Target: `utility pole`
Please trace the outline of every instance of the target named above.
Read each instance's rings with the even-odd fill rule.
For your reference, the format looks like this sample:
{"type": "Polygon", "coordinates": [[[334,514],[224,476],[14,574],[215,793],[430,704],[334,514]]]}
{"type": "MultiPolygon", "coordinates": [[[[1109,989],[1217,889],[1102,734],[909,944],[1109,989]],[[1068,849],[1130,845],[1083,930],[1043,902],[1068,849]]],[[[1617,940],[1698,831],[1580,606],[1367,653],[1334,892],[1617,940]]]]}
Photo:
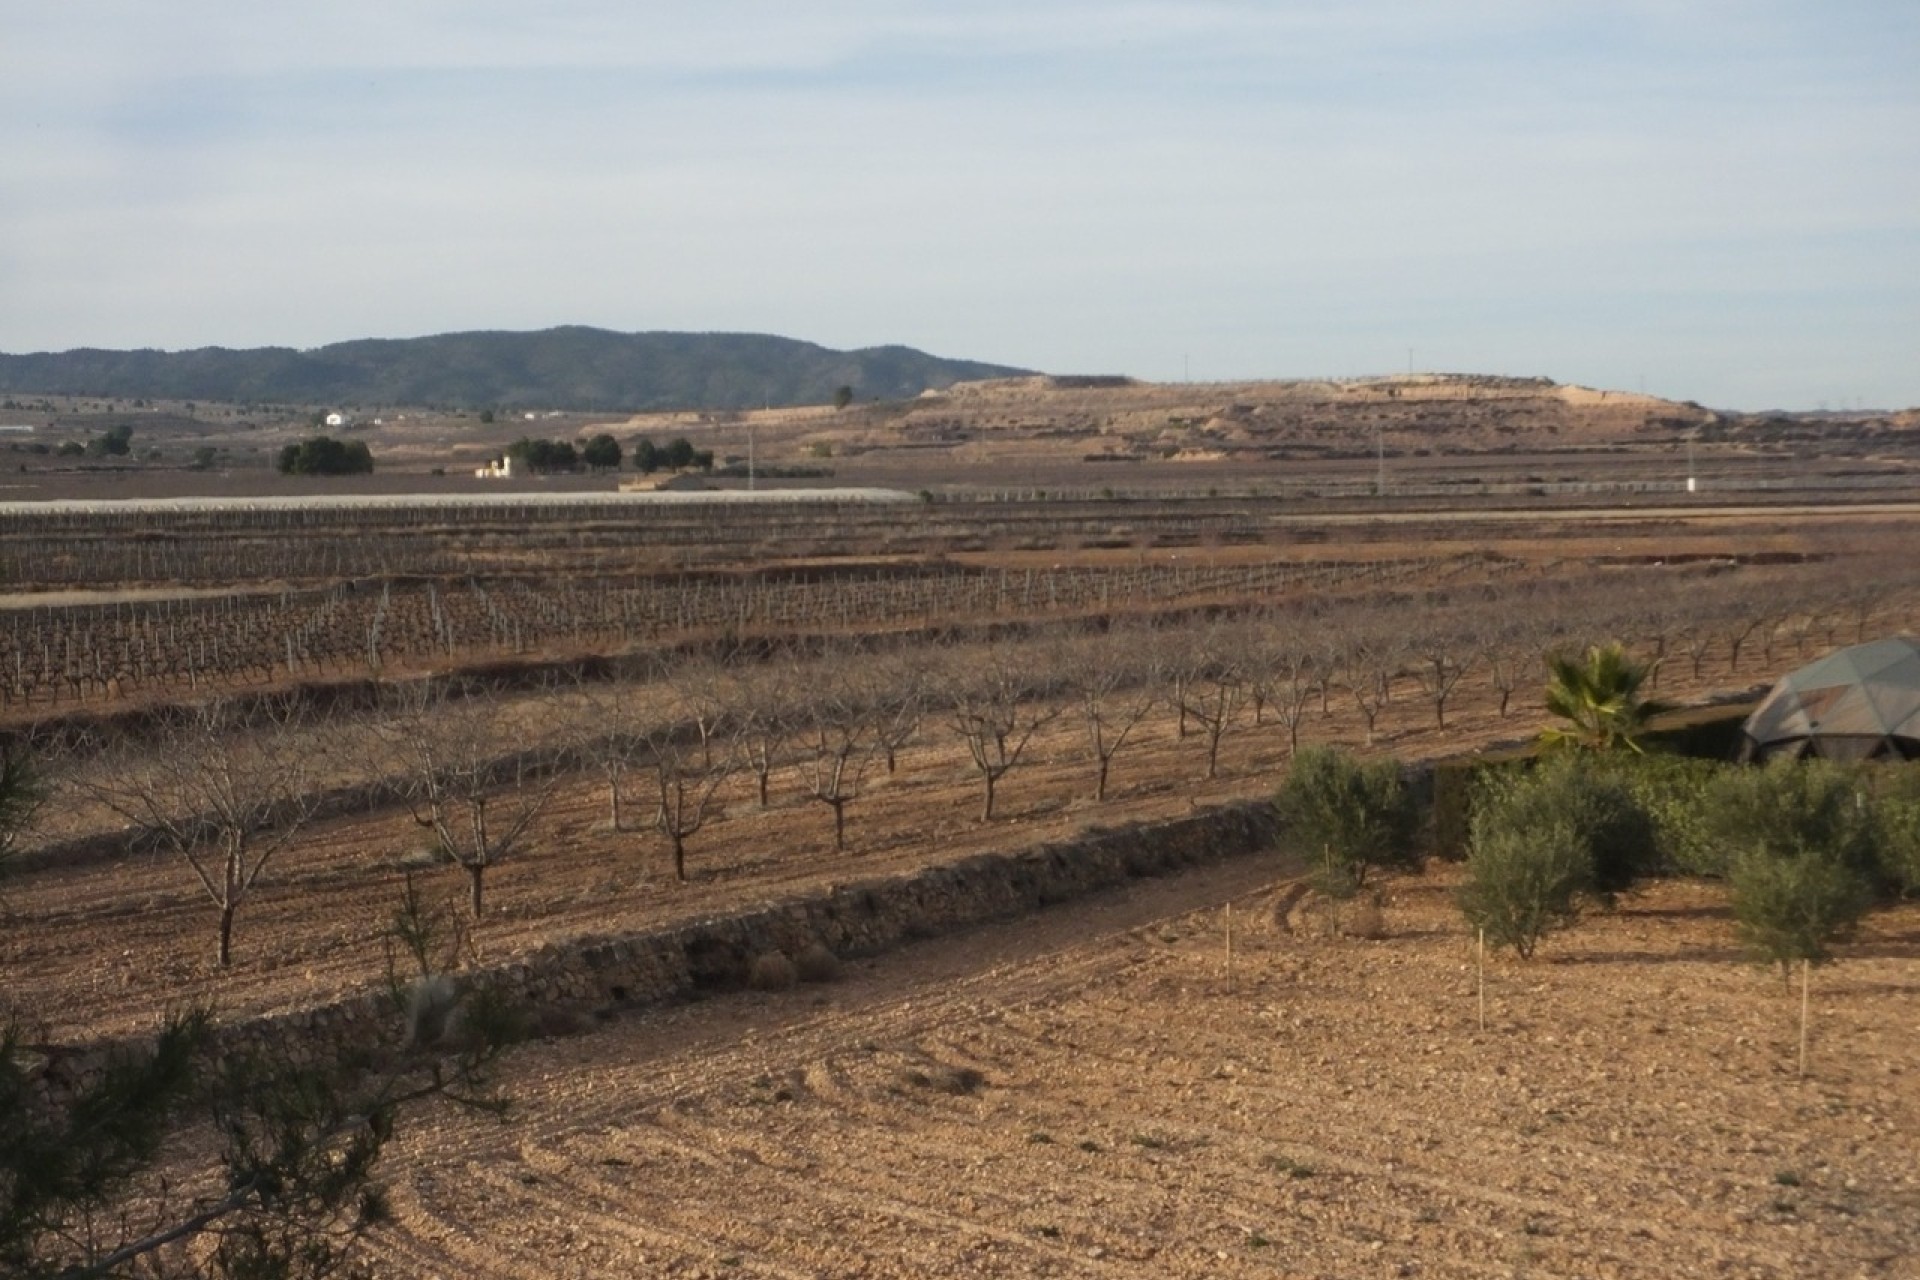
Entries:
{"type": "Polygon", "coordinates": [[[750,422],[749,427],[749,445],[748,468],[749,492],[754,491],[756,486],[755,471],[755,443],[756,429],[750,422]]]}

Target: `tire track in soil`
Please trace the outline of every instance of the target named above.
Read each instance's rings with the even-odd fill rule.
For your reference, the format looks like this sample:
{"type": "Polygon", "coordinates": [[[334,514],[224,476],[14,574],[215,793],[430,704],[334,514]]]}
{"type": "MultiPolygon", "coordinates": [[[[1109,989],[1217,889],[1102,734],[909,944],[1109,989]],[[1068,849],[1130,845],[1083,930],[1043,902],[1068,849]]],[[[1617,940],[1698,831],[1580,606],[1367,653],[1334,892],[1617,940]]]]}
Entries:
{"type": "MultiPolygon", "coordinates": [[[[1742,1204],[1766,1195],[1766,1179],[1706,1161],[1725,1189],[1696,1198],[1651,1156],[1593,1139],[1551,1134],[1519,1141],[1529,1090],[1446,1101],[1416,1087],[1419,1052],[1356,1097],[1335,1071],[1295,1054],[1252,1070],[1244,1027],[1262,1023],[1276,980],[1297,1007],[1314,999],[1313,967],[1368,959],[1345,944],[1317,947],[1251,931],[1240,995],[1223,999],[1213,930],[1220,902],[1271,903],[1273,868],[1258,857],[1124,890],[865,963],[825,995],[733,996],[630,1021],[577,1041],[532,1049],[525,1125],[419,1135],[405,1177],[481,1178],[502,1197],[529,1194],[511,1175],[514,1161],[539,1174],[537,1216],[550,1220],[579,1205],[587,1237],[646,1252],[660,1274],[704,1274],[721,1258],[748,1274],[1270,1274],[1256,1238],[1304,1248],[1302,1274],[1373,1274],[1396,1259],[1419,1259],[1419,1275],[1512,1276],[1548,1248],[1557,1274],[1665,1277],[1700,1270],[1755,1276],[1809,1275],[1807,1244],[1773,1229],[1748,1229],[1742,1204]],[[970,1066],[987,1077],[974,1097],[902,1088],[903,1071],[970,1066]],[[1129,1020],[1138,990],[1181,1009],[1178,1028],[1129,1020]],[[1446,1124],[1445,1146],[1408,1142],[1431,1121],[1446,1124]],[[1022,1134],[1055,1133],[1044,1152],[1019,1152],[1022,1134]],[[618,1180],[604,1164],[609,1153],[635,1172],[618,1180]],[[1077,1133],[1099,1138],[1097,1153],[1071,1146],[1077,1133]],[[1223,1081],[1220,1062],[1247,1068],[1223,1081]]],[[[419,1246],[397,1250],[391,1274],[414,1274],[432,1255],[419,1246]]],[[[1451,942],[1410,921],[1408,943],[1443,955],[1451,942]]],[[[475,1275],[545,1274],[517,1259],[475,1275]]],[[[1277,1029],[1250,1042],[1261,1052],[1285,1042],[1277,1029]]],[[[1841,1256],[1877,1248],[1886,1224],[1841,1256]]]]}
{"type": "MultiPolygon", "coordinates": [[[[818,1099],[832,1111],[836,1130],[858,1117],[867,1123],[849,1149],[865,1158],[835,1166],[836,1183],[858,1174],[851,1186],[831,1187],[821,1177],[779,1173],[753,1145],[770,1141],[766,1133],[732,1128],[699,1101],[767,1076],[785,1041],[800,1049],[825,1029],[842,1045],[877,1027],[894,1043],[912,1042],[891,1056],[1005,1072],[1004,1061],[1018,1046],[982,1055],[978,1035],[962,1043],[938,1034],[940,1027],[1002,1023],[1011,1015],[1037,1011],[1090,984],[1118,982],[1111,943],[1141,943],[1145,925],[1129,921],[1092,933],[1070,950],[990,965],[971,974],[927,976],[918,988],[863,1002],[855,1011],[832,1011],[790,1021],[763,1040],[709,1052],[687,1045],[680,1056],[700,1058],[699,1084],[684,1087],[669,1063],[652,1070],[652,1108],[619,1131],[630,1149],[667,1150],[716,1174],[734,1203],[779,1204],[807,1198],[882,1212],[950,1239],[967,1234],[1010,1248],[1035,1250],[1035,1240],[1018,1232],[983,1227],[978,1220],[876,1192],[905,1164],[925,1178],[924,1153],[887,1145],[899,1115],[857,1085],[836,1054],[798,1069],[803,1077],[828,1079],[833,1097],[818,1099]],[[990,988],[1013,998],[989,1002],[980,993],[990,988]],[[938,993],[925,990],[933,980],[942,983],[938,993]],[[754,1151],[750,1166],[738,1153],[754,1151]]],[[[520,1150],[539,1152],[612,1117],[577,1108],[558,1123],[525,1134],[520,1150]]],[[[1281,1204],[1241,1193],[1223,1210],[1217,1194],[1208,1208],[1216,1216],[1272,1221],[1281,1204]]],[[[1379,1173],[1381,1160],[1338,1157],[1323,1142],[1310,1148],[1327,1166],[1360,1178],[1379,1173]]],[[[1075,1233],[1118,1259],[1138,1251],[1128,1239],[1084,1227],[1075,1233]]],[[[1137,1194],[1137,1181],[1084,1173],[1077,1177],[1115,1200],[1137,1194]]],[[[1231,886],[1209,887],[1201,901],[1222,901],[1221,889],[1261,890],[1271,873],[1264,868],[1231,886]]],[[[1246,1134],[1189,1127],[1188,1138],[1216,1145],[1246,1141],[1246,1134]]],[[[1488,1202],[1537,1214],[1554,1208],[1550,1203],[1493,1195],[1488,1202]]],[[[1010,1201],[993,1205],[992,1217],[1007,1221],[1022,1216],[1024,1205],[1010,1201]]],[[[1151,914],[1176,914],[1180,905],[1160,899],[1151,914]]],[[[1364,1229],[1351,1237],[1357,1245],[1378,1238],[1378,1232],[1364,1229]]],[[[891,1226],[868,1240],[893,1238],[898,1232],[891,1226]]],[[[1363,1135],[1364,1127],[1342,1127],[1342,1135],[1363,1135]]],[[[727,1248],[736,1251],[748,1242],[728,1239],[727,1248]]],[[[1117,963],[1137,966],[1141,958],[1130,955],[1117,963]]],[[[965,1150],[964,1136],[951,1149],[965,1150]]]]}

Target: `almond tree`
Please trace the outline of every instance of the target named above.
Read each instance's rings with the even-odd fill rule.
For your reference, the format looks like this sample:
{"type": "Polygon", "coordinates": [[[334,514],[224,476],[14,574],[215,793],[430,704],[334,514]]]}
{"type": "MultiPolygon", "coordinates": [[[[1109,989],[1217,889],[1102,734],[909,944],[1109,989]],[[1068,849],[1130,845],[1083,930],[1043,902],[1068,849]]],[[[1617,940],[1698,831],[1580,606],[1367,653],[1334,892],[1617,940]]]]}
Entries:
{"type": "Polygon", "coordinates": [[[276,856],[296,838],[313,815],[320,762],[326,757],[315,736],[301,732],[307,722],[299,703],[288,698],[220,699],[184,710],[164,724],[154,741],[123,744],[75,775],[77,785],[186,862],[218,913],[218,965],[230,966],[235,915],[276,856]]]}
{"type": "Polygon", "coordinates": [[[1250,675],[1251,686],[1258,690],[1261,701],[1275,712],[1276,720],[1287,730],[1290,755],[1298,754],[1300,747],[1300,728],[1305,719],[1315,682],[1312,649],[1304,638],[1296,637],[1286,644],[1270,641],[1262,646],[1258,656],[1258,664],[1250,675]]]}
{"type": "Polygon", "coordinates": [[[835,851],[845,850],[845,812],[847,804],[858,796],[861,780],[877,746],[873,734],[874,712],[862,697],[857,684],[831,668],[822,673],[824,684],[809,701],[799,717],[804,727],[801,746],[810,798],[831,808],[834,815],[835,851]]]}
{"type": "Polygon", "coordinates": [[[392,693],[375,726],[414,822],[432,833],[439,851],[467,872],[471,911],[477,919],[484,910],[484,876],[488,868],[523,850],[531,826],[551,800],[563,776],[548,752],[514,749],[525,733],[493,703],[441,681],[392,693]]]}
{"type": "Polygon", "coordinates": [[[1343,686],[1352,698],[1365,723],[1365,741],[1368,746],[1374,745],[1377,720],[1386,703],[1390,686],[1386,659],[1383,655],[1376,636],[1357,633],[1349,633],[1343,664],[1343,686]]]}
{"type": "Polygon", "coordinates": [[[709,669],[699,668],[669,676],[669,699],[665,715],[648,726],[643,735],[658,798],[652,827],[669,843],[675,879],[686,882],[686,841],[702,829],[713,813],[716,794],[738,765],[738,756],[723,739],[723,730],[730,718],[723,687],[712,679],[709,669]]]}
{"type": "Polygon", "coordinates": [[[734,716],[733,738],[742,761],[755,777],[757,804],[764,810],[769,804],[771,772],[780,764],[797,721],[794,704],[804,683],[804,674],[789,663],[754,664],[733,674],[727,697],[734,716]]]}
{"type": "Polygon", "coordinates": [[[1474,648],[1457,616],[1442,616],[1431,620],[1412,643],[1415,679],[1434,707],[1436,729],[1445,730],[1445,705],[1458,683],[1471,668],[1474,657],[1474,648]]]}
{"type": "Polygon", "coordinates": [[[862,656],[855,670],[873,716],[872,723],[876,746],[883,756],[888,776],[896,772],[898,753],[915,738],[927,713],[933,679],[924,658],[909,651],[901,650],[886,654],[862,656]]]}
{"type": "Polygon", "coordinates": [[[959,659],[950,662],[941,676],[943,698],[948,706],[948,723],[967,745],[970,757],[983,782],[982,822],[992,821],[998,782],[1018,764],[1035,735],[1062,713],[1047,697],[1051,688],[1031,688],[1026,651],[989,643],[979,667],[959,659]]]}
{"type": "Polygon", "coordinates": [[[1206,780],[1217,777],[1217,762],[1222,737],[1238,713],[1249,687],[1241,637],[1224,627],[1214,627],[1198,640],[1180,695],[1182,714],[1198,724],[1207,741],[1206,780]]]}
{"type": "Polygon", "coordinates": [[[615,833],[626,831],[623,787],[629,773],[639,767],[646,758],[648,748],[641,730],[648,714],[648,687],[625,683],[595,683],[590,686],[583,682],[579,691],[587,730],[582,746],[588,759],[601,775],[607,787],[608,822],[615,833]]]}
{"type": "Polygon", "coordinates": [[[1154,637],[1144,629],[1129,627],[1087,633],[1062,646],[1050,665],[1068,673],[1066,681],[1081,717],[1097,767],[1093,798],[1098,803],[1106,799],[1111,762],[1133,732],[1160,702],[1154,637]]]}

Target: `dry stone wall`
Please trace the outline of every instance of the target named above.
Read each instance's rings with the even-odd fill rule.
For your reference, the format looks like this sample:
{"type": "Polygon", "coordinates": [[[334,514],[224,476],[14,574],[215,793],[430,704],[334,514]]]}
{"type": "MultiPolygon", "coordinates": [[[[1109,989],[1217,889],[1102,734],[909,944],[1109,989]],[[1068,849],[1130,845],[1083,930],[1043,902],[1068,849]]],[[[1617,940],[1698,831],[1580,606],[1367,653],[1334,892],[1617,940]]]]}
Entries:
{"type": "MultiPolygon", "coordinates": [[[[1260,801],[1206,809],[1175,820],[1090,830],[1073,838],[1006,853],[980,855],[910,873],[833,887],[826,892],[673,926],[614,937],[581,937],[545,947],[505,964],[459,975],[465,984],[484,985],[521,1012],[536,1031],[552,1034],[590,1026],[594,1018],[746,987],[757,958],[777,951],[790,959],[817,945],[844,959],[878,955],[913,941],[1020,916],[1128,882],[1271,849],[1278,829],[1272,806],[1260,801]]],[[[389,994],[374,991],[299,1011],[227,1024],[216,1032],[222,1052],[260,1051],[297,1062],[367,1059],[400,1042],[402,1018],[389,994]]],[[[54,1056],[48,1085],[54,1092],[94,1075],[118,1042],[61,1048],[54,1056]]]]}

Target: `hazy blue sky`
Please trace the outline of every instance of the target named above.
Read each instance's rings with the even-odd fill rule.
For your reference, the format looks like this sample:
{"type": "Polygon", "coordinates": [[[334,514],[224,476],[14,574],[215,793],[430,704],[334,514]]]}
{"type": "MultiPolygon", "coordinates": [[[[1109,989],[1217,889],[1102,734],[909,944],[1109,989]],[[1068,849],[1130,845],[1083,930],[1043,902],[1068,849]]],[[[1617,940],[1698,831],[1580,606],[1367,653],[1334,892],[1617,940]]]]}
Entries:
{"type": "Polygon", "coordinates": [[[1912,0],[1163,2],[827,0],[662,4],[615,0],[344,0],[286,6],[247,0],[0,0],[0,350],[322,344],[339,339],[585,323],[620,329],[768,331],[844,348],[888,342],[1051,370],[1204,380],[1373,373],[1418,368],[1549,376],[1742,408],[1920,404],[1920,4],[1912,0]]]}

